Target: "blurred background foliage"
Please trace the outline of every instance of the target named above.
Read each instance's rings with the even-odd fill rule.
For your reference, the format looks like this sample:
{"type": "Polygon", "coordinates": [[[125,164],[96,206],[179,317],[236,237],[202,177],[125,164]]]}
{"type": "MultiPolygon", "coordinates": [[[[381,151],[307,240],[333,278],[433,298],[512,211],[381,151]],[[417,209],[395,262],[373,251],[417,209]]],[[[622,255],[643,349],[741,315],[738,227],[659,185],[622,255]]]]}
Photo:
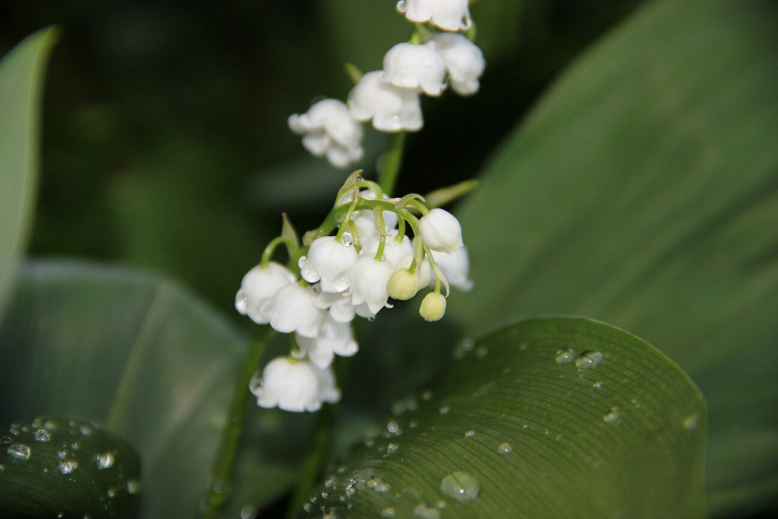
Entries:
{"type": "MultiPolygon", "coordinates": [[[[257,262],[265,242],[279,230],[281,209],[288,212],[300,229],[317,224],[331,200],[321,192],[332,192],[345,176],[306,155],[286,126],[288,114],[304,111],[318,94],[344,98],[351,86],[342,64],[352,62],[366,72],[380,67],[384,51],[407,36],[408,26],[394,11],[394,0],[163,2],[82,0],[66,2],[33,0],[3,3],[0,9],[0,54],[39,28],[58,22],[63,36],[51,60],[45,100],[40,198],[30,250],[31,256],[86,257],[150,269],[188,284],[223,310],[231,310],[235,289],[244,273],[257,262]]],[[[425,104],[426,126],[418,140],[412,136],[398,190],[422,192],[472,176],[498,141],[506,134],[560,69],[593,40],[641,3],[637,0],[478,0],[472,7],[489,64],[480,95],[465,100],[452,95],[425,104]]],[[[371,134],[364,168],[370,171],[383,138],[371,134]]]]}

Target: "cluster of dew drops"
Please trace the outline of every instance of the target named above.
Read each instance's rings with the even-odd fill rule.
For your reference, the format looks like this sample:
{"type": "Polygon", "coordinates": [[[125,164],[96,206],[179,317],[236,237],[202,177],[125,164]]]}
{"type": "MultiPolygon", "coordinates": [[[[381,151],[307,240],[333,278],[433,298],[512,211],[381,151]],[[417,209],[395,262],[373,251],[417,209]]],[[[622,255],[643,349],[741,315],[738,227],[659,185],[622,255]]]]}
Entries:
{"type": "MultiPolygon", "coordinates": [[[[94,430],[90,425],[73,421],[51,420],[36,418],[29,425],[13,424],[8,428],[8,434],[0,437],[0,448],[5,447],[5,453],[10,459],[4,463],[0,463],[0,472],[5,472],[7,463],[25,462],[35,455],[37,449],[36,444],[47,444],[58,441],[58,431],[63,430],[63,438],[67,438],[57,452],[56,466],[42,468],[44,474],[58,473],[64,476],[70,475],[79,470],[79,463],[75,458],[81,446],[77,439],[79,435],[85,439],[93,434],[94,430]],[[20,436],[32,434],[33,442],[18,441],[20,436]]],[[[92,460],[97,470],[108,470],[115,466],[116,460],[116,453],[109,451],[95,453],[92,460]]],[[[129,494],[134,495],[139,493],[141,489],[140,481],[134,479],[128,479],[124,484],[124,490],[129,494]]],[[[112,487],[106,490],[106,498],[110,500],[116,497],[122,489],[118,487],[112,487]]],[[[58,517],[64,517],[63,513],[58,517]]]]}

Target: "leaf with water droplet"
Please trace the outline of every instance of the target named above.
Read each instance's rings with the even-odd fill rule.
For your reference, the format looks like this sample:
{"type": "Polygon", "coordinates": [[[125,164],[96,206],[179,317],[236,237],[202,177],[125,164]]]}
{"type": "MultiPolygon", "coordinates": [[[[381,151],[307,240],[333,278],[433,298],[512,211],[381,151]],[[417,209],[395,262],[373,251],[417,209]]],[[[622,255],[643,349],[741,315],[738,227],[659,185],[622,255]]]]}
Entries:
{"type": "Polygon", "coordinates": [[[136,452],[124,441],[90,423],[77,420],[48,417],[34,419],[35,425],[45,424],[45,429],[26,424],[20,424],[15,441],[0,453],[0,463],[6,468],[0,472],[0,517],[57,517],[60,513],[64,517],[81,518],[86,516],[97,517],[128,518],[132,512],[136,501],[127,484],[140,478],[140,461],[136,452]],[[69,448],[78,439],[79,449],[69,448]],[[84,436],[83,430],[88,430],[89,434],[84,436]]]}

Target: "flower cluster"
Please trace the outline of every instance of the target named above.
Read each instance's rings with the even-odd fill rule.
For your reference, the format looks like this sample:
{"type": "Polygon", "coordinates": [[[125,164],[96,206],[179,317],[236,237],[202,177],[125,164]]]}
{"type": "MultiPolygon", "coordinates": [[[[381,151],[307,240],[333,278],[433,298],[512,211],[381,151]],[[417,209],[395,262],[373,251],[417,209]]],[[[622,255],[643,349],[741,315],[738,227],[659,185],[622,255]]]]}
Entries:
{"type": "Polygon", "coordinates": [[[295,133],[303,136],[303,145],[312,154],[319,157],[325,156],[334,167],[343,168],[361,159],[364,153],[362,146],[363,134],[361,123],[372,121],[373,128],[381,132],[419,131],[423,125],[420,94],[438,98],[450,84],[452,90],[463,96],[475,94],[480,87],[479,80],[485,68],[485,61],[481,51],[463,32],[471,27],[468,0],[400,0],[396,8],[417,26],[411,41],[397,44],[388,51],[383,60],[383,69],[364,74],[348,96],[348,104],[336,99],[324,99],[317,102],[304,114],[294,114],[289,119],[289,127],[295,133]],[[421,29],[419,24],[429,24],[421,29]]]}
{"type": "Polygon", "coordinates": [[[428,208],[423,197],[414,194],[399,198],[386,198],[377,184],[352,175],[338,194],[334,208],[319,228],[306,234],[301,245],[295,238],[279,236],[268,245],[261,263],[246,274],[236,297],[236,310],[260,324],[268,324],[278,332],[293,334],[291,355],[272,360],[251,387],[261,407],[277,407],[289,411],[316,411],[324,402],[336,402],[340,397],[332,370],[334,356],[351,356],[359,351],[350,322],[357,316],[373,319],[383,308],[391,308],[390,299],[409,300],[423,289],[432,289],[421,301],[419,313],[426,321],[438,321],[444,316],[449,285],[468,291],[473,285],[468,278],[469,262],[459,222],[451,213],[439,208],[428,208]],[[286,244],[291,260],[288,267],[269,259],[279,244],[286,244]],[[411,230],[413,240],[405,233],[411,230]]]}

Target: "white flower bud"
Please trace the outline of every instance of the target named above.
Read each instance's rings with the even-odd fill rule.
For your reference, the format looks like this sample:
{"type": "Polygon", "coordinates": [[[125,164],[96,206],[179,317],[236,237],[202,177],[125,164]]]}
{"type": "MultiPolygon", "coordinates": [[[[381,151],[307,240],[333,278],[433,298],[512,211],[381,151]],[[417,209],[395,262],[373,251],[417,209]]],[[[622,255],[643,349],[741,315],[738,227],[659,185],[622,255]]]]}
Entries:
{"type": "Polygon", "coordinates": [[[418,92],[400,88],[380,80],[381,71],[374,71],[364,75],[359,83],[352,90],[348,98],[349,107],[351,114],[356,120],[364,122],[371,120],[375,129],[384,132],[417,131],[423,127],[423,120],[418,92]]]}
{"type": "Polygon", "coordinates": [[[463,244],[461,227],[459,221],[452,214],[445,210],[438,208],[434,208],[426,215],[421,218],[419,222],[419,228],[421,235],[423,241],[430,249],[447,253],[456,252],[463,244]]]}
{"type": "Polygon", "coordinates": [[[386,305],[388,298],[387,284],[392,273],[392,269],[388,262],[375,260],[372,255],[360,255],[356,263],[346,272],[341,275],[338,280],[340,286],[344,291],[350,288],[352,305],[356,306],[366,303],[370,313],[375,314],[386,305]]]}
{"type": "Polygon", "coordinates": [[[317,238],[312,242],[307,256],[300,258],[298,265],[301,270],[301,277],[310,283],[321,281],[321,291],[326,292],[339,292],[333,287],[335,278],[342,272],[348,269],[356,262],[357,252],[351,244],[345,244],[331,236],[317,238]]]}
{"type": "Polygon", "coordinates": [[[422,91],[430,96],[439,96],[445,88],[444,78],[445,74],[445,63],[436,50],[434,42],[430,42],[420,45],[416,45],[409,43],[400,43],[391,48],[385,56],[383,61],[384,71],[381,75],[381,79],[398,87],[422,91]]]}
{"type": "Polygon", "coordinates": [[[337,322],[327,315],[320,325],[318,337],[308,338],[296,334],[296,339],[300,349],[299,354],[301,358],[307,356],[315,366],[322,369],[330,367],[335,355],[347,357],[352,356],[358,351],[358,345],[353,336],[351,325],[337,322]]]}
{"type": "Polygon", "coordinates": [[[236,295],[235,304],[237,311],[243,315],[247,315],[258,324],[266,324],[270,322],[260,315],[260,308],[272,299],[278,290],[284,286],[295,282],[296,278],[294,274],[281,264],[274,262],[269,262],[264,268],[258,265],[250,270],[244,277],[241,283],[241,287],[236,295]]]}
{"type": "Polygon", "coordinates": [[[303,145],[312,154],[319,157],[325,156],[334,167],[343,168],[361,159],[364,153],[362,146],[363,132],[361,124],[352,118],[347,106],[341,101],[333,99],[325,99],[316,103],[304,114],[295,114],[289,117],[288,124],[290,129],[295,133],[303,136],[303,145]]]}
{"type": "MultiPolygon", "coordinates": [[[[410,240],[407,236],[403,236],[401,243],[396,241],[397,231],[389,233],[386,237],[383,255],[391,268],[394,269],[400,260],[404,257],[413,253],[413,249],[410,240]]],[[[376,234],[362,243],[362,248],[359,255],[364,255],[375,256],[378,250],[380,243],[380,236],[376,234]]]]}
{"type": "Polygon", "coordinates": [[[474,94],[478,91],[480,86],[479,79],[483,73],[486,65],[483,54],[479,47],[462,34],[438,33],[431,38],[437,45],[437,50],[445,63],[452,89],[459,94],[465,96],[474,94]]]}
{"type": "MultiPolygon", "coordinates": [[[[448,254],[442,252],[432,251],[433,258],[451,286],[453,286],[463,291],[470,291],[473,287],[473,281],[468,278],[469,272],[469,255],[466,247],[462,246],[458,251],[448,254]]],[[[435,277],[433,273],[431,280],[428,284],[431,286],[435,283],[435,277]]]]}
{"type": "Polygon", "coordinates": [[[261,382],[257,384],[252,383],[251,391],[257,398],[257,402],[260,407],[267,408],[278,407],[283,410],[292,412],[317,411],[323,402],[336,403],[340,398],[340,392],[335,386],[334,375],[330,369],[319,369],[310,362],[306,361],[298,361],[284,357],[278,357],[270,362],[263,370],[261,382]]]}
{"type": "Polygon", "coordinates": [[[409,272],[408,268],[402,268],[394,271],[388,282],[387,289],[390,297],[400,300],[408,300],[414,297],[418,291],[420,287],[418,274],[409,272]]]}
{"type": "Polygon", "coordinates": [[[318,326],[323,316],[323,311],[316,306],[316,293],[309,287],[303,287],[296,283],[292,283],[281,288],[270,301],[260,308],[260,313],[270,324],[274,329],[282,333],[297,332],[304,337],[315,337],[318,333],[318,326]]]}
{"type": "Polygon", "coordinates": [[[397,10],[405,15],[409,21],[420,23],[430,22],[440,28],[447,31],[457,31],[469,29],[471,23],[468,5],[468,0],[400,0],[397,5],[397,10]]]}
{"type": "Polygon", "coordinates": [[[446,300],[444,296],[439,293],[431,292],[422,300],[419,312],[424,319],[429,322],[434,322],[439,320],[444,316],[446,309],[446,300]]]}

